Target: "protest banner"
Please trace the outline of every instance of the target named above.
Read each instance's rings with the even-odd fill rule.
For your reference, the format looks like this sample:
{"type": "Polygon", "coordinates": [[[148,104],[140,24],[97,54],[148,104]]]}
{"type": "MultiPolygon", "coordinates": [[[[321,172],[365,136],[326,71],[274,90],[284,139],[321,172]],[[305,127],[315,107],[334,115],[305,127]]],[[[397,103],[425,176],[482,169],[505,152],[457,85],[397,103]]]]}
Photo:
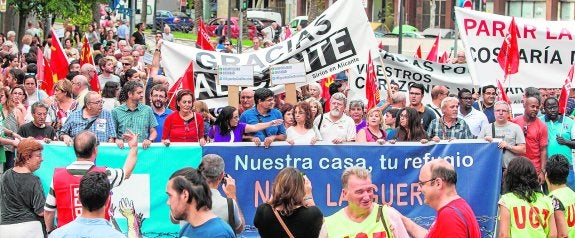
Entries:
{"type": "Polygon", "coordinates": [[[247,65],[220,65],[218,67],[217,84],[221,85],[232,86],[253,86],[253,78],[254,74],[253,70],[253,66],[247,65]]]}
{"type": "MultiPolygon", "coordinates": [[[[271,47],[244,54],[230,54],[203,50],[190,46],[167,42],[162,47],[162,64],[168,78],[172,80],[177,79],[182,75],[190,62],[194,62],[194,72],[196,88],[196,98],[205,101],[210,107],[215,108],[226,106],[227,87],[217,84],[215,80],[216,70],[219,65],[254,65],[254,84],[255,88],[264,87],[270,87],[269,69],[272,65],[304,62],[308,81],[316,81],[349,68],[366,59],[371,49],[373,56],[377,49],[377,42],[360,2],[356,1],[337,1],[319,16],[304,29],[291,37],[271,47]]],[[[278,92],[284,85],[280,85],[273,91],[278,92]]]]}
{"type": "Polygon", "coordinates": [[[338,146],[325,144],[293,146],[276,144],[268,149],[261,147],[239,145],[235,143],[214,143],[203,147],[203,154],[215,153],[222,156],[226,162],[226,172],[236,179],[238,201],[246,219],[247,228],[253,229],[253,219],[257,207],[270,199],[274,178],[281,169],[289,166],[297,168],[306,174],[312,183],[315,203],[327,217],[347,205],[341,196],[341,175],[344,169],[355,165],[365,167],[372,171],[373,181],[377,188],[376,201],[389,204],[424,227],[429,227],[435,218],[436,211],[423,204],[423,195],[418,190],[418,180],[419,170],[424,163],[433,159],[445,159],[454,165],[458,174],[457,188],[459,195],[466,199],[474,211],[482,230],[483,237],[493,237],[497,215],[497,202],[499,195],[501,179],[501,153],[496,144],[475,140],[469,140],[456,143],[443,143],[431,145],[422,145],[418,143],[408,143],[401,145],[388,145],[382,146],[362,144],[349,144],[338,146]]]}
{"type": "MultiPolygon", "coordinates": [[[[520,56],[518,73],[511,76],[510,82],[505,83],[504,87],[519,88],[531,87],[542,88],[561,88],[566,75],[575,58],[575,50],[573,50],[573,33],[575,33],[575,21],[546,21],[538,19],[529,19],[514,17],[518,28],[517,42],[520,56]]],[[[496,86],[496,79],[504,79],[504,73],[498,63],[497,58],[499,51],[512,18],[511,17],[464,9],[456,7],[455,12],[460,35],[464,46],[470,74],[475,84],[482,86],[490,84],[496,86]]]]}
{"type": "MultiPolygon", "coordinates": [[[[176,237],[180,226],[170,223],[165,189],[170,175],[175,171],[184,167],[198,167],[202,154],[214,153],[222,156],[226,162],[226,170],[236,181],[238,202],[244,213],[247,225],[245,236],[258,236],[252,223],[257,206],[269,198],[273,181],[277,173],[287,166],[296,167],[306,173],[312,182],[315,201],[326,217],[330,215],[347,204],[340,198],[341,184],[340,175],[344,169],[354,165],[363,166],[372,171],[373,181],[377,187],[377,201],[388,203],[423,227],[429,227],[435,218],[436,212],[423,203],[423,196],[418,190],[418,178],[419,170],[424,163],[432,159],[445,159],[454,165],[458,174],[457,188],[459,195],[466,199],[474,211],[481,227],[483,237],[494,237],[494,233],[501,176],[501,151],[497,147],[497,143],[487,143],[477,140],[460,140],[456,142],[422,145],[418,143],[404,143],[393,145],[355,144],[336,145],[321,142],[316,145],[292,146],[282,142],[276,142],[268,149],[254,146],[253,143],[213,143],[200,148],[197,143],[172,143],[169,148],[162,145],[154,145],[146,150],[140,149],[136,166],[131,178],[122,185],[114,189],[112,198],[115,208],[114,217],[124,233],[128,232],[126,222],[118,210],[118,201],[122,198],[133,200],[136,213],[143,213],[145,219],[141,228],[144,237],[176,237]]],[[[45,193],[48,193],[54,168],[67,166],[75,160],[73,148],[57,142],[44,145],[43,156],[44,160],[39,170],[34,173],[41,178],[45,193]]],[[[116,144],[104,143],[98,147],[97,165],[121,168],[129,150],[117,148],[116,144]]]]}
{"type": "MultiPolygon", "coordinates": [[[[196,143],[171,143],[169,148],[162,145],[153,145],[145,150],[139,149],[137,163],[132,176],[121,185],[112,190],[112,202],[115,209],[114,216],[123,233],[127,234],[127,221],[119,210],[119,200],[126,197],[134,203],[135,211],[142,214],[145,219],[142,225],[141,230],[144,237],[176,237],[180,226],[172,224],[169,219],[169,209],[166,204],[167,196],[165,192],[167,181],[173,172],[184,167],[197,167],[201,161],[201,147],[196,143]]],[[[35,173],[41,180],[45,194],[48,194],[55,167],[66,167],[76,160],[73,147],[67,146],[60,142],[53,142],[45,145],[42,154],[44,159],[39,169],[35,173]]],[[[114,143],[103,143],[98,146],[98,155],[96,159],[96,165],[114,168],[122,168],[129,149],[119,149],[114,143]]],[[[77,205],[81,206],[78,201],[77,205]]]]}

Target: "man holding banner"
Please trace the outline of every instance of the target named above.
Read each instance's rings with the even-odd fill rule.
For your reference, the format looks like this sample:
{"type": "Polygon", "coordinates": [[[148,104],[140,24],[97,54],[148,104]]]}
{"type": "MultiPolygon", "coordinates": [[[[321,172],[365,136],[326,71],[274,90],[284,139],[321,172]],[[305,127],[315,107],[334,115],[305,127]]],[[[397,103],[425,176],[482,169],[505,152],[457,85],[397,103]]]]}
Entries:
{"type": "MultiPolygon", "coordinates": [[[[56,168],[53,177],[46,200],[44,217],[46,226],[46,230],[49,234],[54,228],[54,219],[55,211],[58,210],[58,220],[57,225],[60,227],[70,222],[80,215],[81,215],[82,205],[72,202],[78,199],[78,191],[81,178],[91,171],[107,172],[109,182],[113,188],[122,184],[124,180],[130,177],[137,161],[138,144],[138,136],[129,130],[122,136],[128,143],[130,150],[122,169],[99,167],[95,167],[95,160],[97,156],[98,146],[99,143],[94,133],[90,131],[84,131],[78,134],[74,139],[74,149],[77,160],[70,165],[64,168],[56,168]]],[[[106,211],[106,219],[110,219],[109,215],[106,211]]]]}
{"type": "Polygon", "coordinates": [[[424,164],[420,171],[418,185],[419,183],[419,190],[424,196],[424,203],[438,211],[436,219],[428,231],[403,215],[402,220],[407,230],[412,237],[417,238],[429,238],[454,237],[481,238],[481,232],[475,214],[467,202],[457,194],[456,188],[457,174],[454,167],[448,161],[441,159],[437,159],[424,164]]]}
{"type": "Polygon", "coordinates": [[[262,140],[264,143],[265,148],[267,148],[271,145],[273,141],[286,141],[286,131],[283,123],[276,125],[273,121],[277,119],[283,119],[283,115],[279,110],[274,108],[275,103],[274,94],[269,88],[258,88],[254,94],[254,98],[256,106],[244,112],[240,117],[240,122],[248,124],[255,124],[265,122],[272,122],[272,127],[256,132],[247,138],[259,146],[262,140]]]}

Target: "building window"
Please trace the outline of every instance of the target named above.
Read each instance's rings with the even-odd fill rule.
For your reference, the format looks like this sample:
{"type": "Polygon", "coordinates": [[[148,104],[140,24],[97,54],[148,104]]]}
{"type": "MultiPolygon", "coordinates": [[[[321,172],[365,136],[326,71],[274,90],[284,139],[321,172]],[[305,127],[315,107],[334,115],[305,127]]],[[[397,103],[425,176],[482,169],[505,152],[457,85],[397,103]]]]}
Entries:
{"type": "Polygon", "coordinates": [[[452,6],[447,6],[446,0],[431,0],[429,1],[423,1],[423,6],[422,23],[423,29],[430,28],[445,28],[446,23],[445,18],[446,8],[452,6]],[[434,10],[432,15],[432,9],[434,10]]]}
{"type": "Polygon", "coordinates": [[[558,11],[559,20],[574,20],[575,18],[575,0],[564,0],[559,2],[558,11]]]}
{"type": "Polygon", "coordinates": [[[517,0],[515,1],[509,1],[506,3],[507,15],[511,16],[536,19],[546,19],[546,4],[545,0],[517,0]]]}

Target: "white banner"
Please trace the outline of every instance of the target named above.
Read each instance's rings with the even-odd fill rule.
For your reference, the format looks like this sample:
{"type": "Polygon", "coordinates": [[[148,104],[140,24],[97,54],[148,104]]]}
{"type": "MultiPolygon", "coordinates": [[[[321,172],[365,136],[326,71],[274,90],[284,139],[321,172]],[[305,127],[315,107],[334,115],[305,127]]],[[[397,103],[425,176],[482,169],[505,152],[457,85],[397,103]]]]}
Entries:
{"type": "MultiPolygon", "coordinates": [[[[380,54],[382,58],[374,58],[375,69],[382,99],[386,98],[387,83],[384,74],[391,80],[399,84],[399,90],[406,93],[408,99],[408,88],[411,83],[420,83],[424,85],[425,89],[425,95],[423,99],[425,103],[431,102],[430,92],[434,85],[443,85],[447,87],[451,94],[457,95],[460,89],[465,88],[473,91],[474,87],[466,64],[441,64],[408,56],[382,51],[380,54]],[[383,60],[385,67],[380,64],[383,60]]],[[[356,66],[349,70],[349,83],[350,91],[348,95],[351,100],[356,99],[366,100],[365,89],[365,82],[367,63],[363,60],[361,64],[356,66]]],[[[506,90],[508,95],[514,103],[520,103],[523,93],[523,89],[520,85],[516,87],[511,87],[506,90]]],[[[475,90],[479,90],[479,86],[475,86],[475,90]]]]}
{"type": "MultiPolygon", "coordinates": [[[[279,64],[304,62],[308,82],[314,81],[350,68],[362,62],[367,61],[368,53],[371,49],[373,55],[377,54],[377,42],[361,3],[357,1],[337,1],[300,32],[274,46],[253,52],[242,54],[230,54],[203,50],[190,46],[165,41],[162,50],[162,65],[168,77],[173,83],[182,76],[190,62],[194,61],[195,95],[197,99],[204,100],[211,107],[219,107],[227,105],[227,87],[216,84],[215,77],[218,65],[254,65],[254,87],[270,87],[269,69],[271,65],[279,64]]],[[[280,91],[282,87],[276,87],[274,91],[280,91]]]]}
{"type": "MultiPolygon", "coordinates": [[[[518,28],[518,45],[520,52],[519,72],[511,76],[510,84],[506,83],[505,87],[518,87],[523,88],[531,86],[538,88],[561,88],[575,56],[575,51],[573,45],[573,39],[575,31],[575,21],[550,21],[520,18],[516,17],[515,21],[518,28]]],[[[469,68],[474,83],[482,86],[490,84],[496,85],[496,79],[504,79],[503,71],[496,60],[505,35],[508,31],[511,17],[469,10],[456,7],[456,17],[460,35],[466,50],[466,55],[469,68]]]]}

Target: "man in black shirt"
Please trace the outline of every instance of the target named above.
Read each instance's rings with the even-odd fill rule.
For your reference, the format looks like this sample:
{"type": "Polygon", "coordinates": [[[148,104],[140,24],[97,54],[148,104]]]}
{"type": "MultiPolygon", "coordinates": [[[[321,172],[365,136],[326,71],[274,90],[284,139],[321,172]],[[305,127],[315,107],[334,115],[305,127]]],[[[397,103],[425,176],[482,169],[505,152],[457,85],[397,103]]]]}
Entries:
{"type": "Polygon", "coordinates": [[[131,39],[130,38],[130,43],[133,47],[134,44],[144,45],[145,47],[145,39],[143,31],[145,28],[145,24],[141,23],[137,23],[139,24],[136,24],[137,31],[133,33],[131,39]]]}
{"type": "Polygon", "coordinates": [[[53,127],[49,125],[46,125],[46,119],[48,110],[48,106],[47,106],[42,102],[35,102],[31,107],[31,112],[34,119],[33,121],[25,124],[20,127],[17,134],[18,134],[24,138],[32,137],[38,140],[54,140],[56,137],[56,133],[53,127]]]}

